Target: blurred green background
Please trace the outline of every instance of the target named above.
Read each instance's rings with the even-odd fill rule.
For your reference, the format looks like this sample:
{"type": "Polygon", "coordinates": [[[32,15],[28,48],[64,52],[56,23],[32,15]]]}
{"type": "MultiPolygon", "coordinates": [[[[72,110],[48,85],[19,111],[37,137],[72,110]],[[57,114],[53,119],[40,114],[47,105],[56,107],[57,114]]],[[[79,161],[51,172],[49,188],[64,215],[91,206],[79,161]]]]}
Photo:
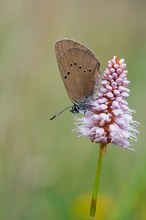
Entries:
{"type": "Polygon", "coordinates": [[[93,184],[98,154],[98,145],[91,143],[88,139],[80,138],[72,131],[74,127],[73,115],[68,111],[53,121],[49,121],[49,116],[71,104],[66,92],[58,70],[54,49],[54,42],[61,38],[71,38],[81,42],[93,50],[101,62],[101,72],[106,66],[107,61],[115,55],[125,59],[128,67],[131,93],[128,99],[130,108],[136,110],[135,119],[140,122],[138,139],[138,143],[133,143],[135,152],[122,149],[116,146],[109,145],[103,163],[100,185],[101,208],[98,212],[97,219],[146,220],[146,150],[145,141],[146,115],[146,103],[144,98],[146,91],[146,73],[145,69],[146,59],[146,0],[125,0],[121,1],[111,0],[74,0],[50,1],[44,0],[40,1],[30,0],[0,0],[0,7],[0,220],[81,220],[88,219],[90,196],[93,184]]]}

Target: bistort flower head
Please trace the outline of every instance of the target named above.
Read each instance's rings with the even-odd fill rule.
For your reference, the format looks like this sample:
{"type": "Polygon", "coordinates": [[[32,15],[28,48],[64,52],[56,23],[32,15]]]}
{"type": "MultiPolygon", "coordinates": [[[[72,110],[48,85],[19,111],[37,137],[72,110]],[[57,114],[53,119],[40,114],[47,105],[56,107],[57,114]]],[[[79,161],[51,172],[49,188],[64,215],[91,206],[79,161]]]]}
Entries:
{"type": "Polygon", "coordinates": [[[131,145],[129,141],[132,138],[135,142],[137,139],[136,135],[138,132],[135,127],[139,122],[134,121],[132,115],[133,111],[128,106],[128,102],[125,100],[129,95],[130,90],[126,87],[129,85],[129,81],[127,79],[127,73],[128,73],[124,59],[119,60],[117,56],[114,56],[112,60],[108,61],[108,64],[102,76],[100,88],[98,93],[96,93],[93,99],[90,104],[90,108],[86,111],[84,116],[81,118],[75,118],[76,122],[76,130],[78,134],[89,137],[92,141],[96,143],[100,143],[105,145],[111,143],[118,145],[124,148],[130,148],[131,145]]]}

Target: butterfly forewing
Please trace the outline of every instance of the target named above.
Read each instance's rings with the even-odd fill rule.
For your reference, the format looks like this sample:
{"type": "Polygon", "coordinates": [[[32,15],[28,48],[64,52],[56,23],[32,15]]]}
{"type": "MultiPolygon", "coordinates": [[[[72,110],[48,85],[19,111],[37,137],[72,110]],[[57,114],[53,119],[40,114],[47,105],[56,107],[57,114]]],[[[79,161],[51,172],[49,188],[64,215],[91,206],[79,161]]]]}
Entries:
{"type": "Polygon", "coordinates": [[[84,100],[92,95],[94,91],[97,79],[99,76],[99,67],[100,65],[94,54],[88,49],[81,45],[80,47],[77,42],[78,47],[72,47],[63,51],[65,52],[60,56],[59,55],[58,63],[61,75],[63,81],[69,96],[74,103],[79,103],[84,101],[84,100]]]}

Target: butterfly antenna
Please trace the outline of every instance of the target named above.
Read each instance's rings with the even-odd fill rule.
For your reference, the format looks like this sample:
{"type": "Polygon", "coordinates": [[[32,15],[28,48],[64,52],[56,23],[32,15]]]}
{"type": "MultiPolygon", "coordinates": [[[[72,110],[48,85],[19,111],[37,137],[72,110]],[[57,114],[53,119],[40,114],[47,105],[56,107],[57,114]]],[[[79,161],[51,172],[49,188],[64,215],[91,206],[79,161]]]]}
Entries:
{"type": "Polygon", "coordinates": [[[72,107],[73,106],[69,106],[65,108],[58,113],[51,117],[50,120],[53,120],[54,119],[61,114],[66,110],[72,107]]]}

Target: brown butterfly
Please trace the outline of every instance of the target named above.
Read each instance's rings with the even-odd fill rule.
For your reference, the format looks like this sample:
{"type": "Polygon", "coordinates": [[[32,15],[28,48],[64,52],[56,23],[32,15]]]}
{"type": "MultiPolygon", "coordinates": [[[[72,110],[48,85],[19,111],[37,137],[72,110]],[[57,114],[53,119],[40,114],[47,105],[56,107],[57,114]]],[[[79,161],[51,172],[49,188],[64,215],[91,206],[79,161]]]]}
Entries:
{"type": "MultiPolygon", "coordinates": [[[[100,64],[93,52],[86,47],[80,43],[73,40],[67,39],[61,39],[56,42],[55,47],[56,56],[61,76],[68,94],[74,105],[73,105],[71,110],[69,110],[73,113],[85,112],[88,107],[89,103],[90,99],[91,100],[95,90],[95,88],[99,83],[101,76],[99,70],[100,64]]],[[[53,116],[50,120],[54,119],[57,115],[62,113],[65,110],[71,107],[68,107],[63,110],[57,114],[53,116]]]]}

